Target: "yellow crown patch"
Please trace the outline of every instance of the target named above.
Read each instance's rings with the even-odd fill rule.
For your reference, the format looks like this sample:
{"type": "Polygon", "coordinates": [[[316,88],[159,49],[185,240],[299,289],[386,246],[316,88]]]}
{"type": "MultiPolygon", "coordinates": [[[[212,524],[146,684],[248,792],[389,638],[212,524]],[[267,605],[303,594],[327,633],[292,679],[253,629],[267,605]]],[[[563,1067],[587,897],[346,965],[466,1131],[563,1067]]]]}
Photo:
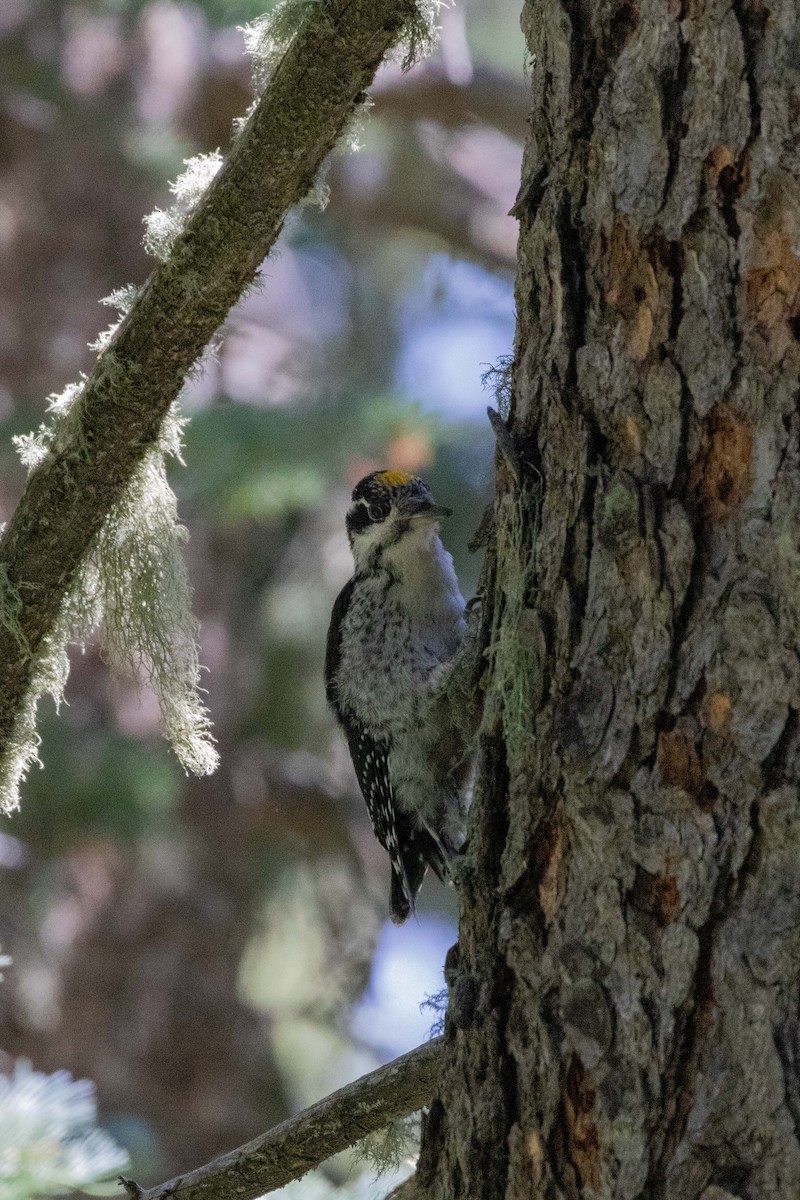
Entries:
{"type": "Polygon", "coordinates": [[[376,476],[376,481],[388,488],[394,488],[404,486],[411,482],[413,476],[407,472],[395,470],[387,470],[376,476]]]}

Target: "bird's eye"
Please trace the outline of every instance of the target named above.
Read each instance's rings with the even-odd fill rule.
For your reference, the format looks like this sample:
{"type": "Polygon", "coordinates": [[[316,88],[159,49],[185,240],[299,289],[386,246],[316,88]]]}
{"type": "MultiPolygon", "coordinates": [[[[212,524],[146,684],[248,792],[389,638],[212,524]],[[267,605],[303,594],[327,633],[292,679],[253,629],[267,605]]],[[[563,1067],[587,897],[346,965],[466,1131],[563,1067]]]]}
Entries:
{"type": "Polygon", "coordinates": [[[379,506],[375,504],[371,504],[367,506],[367,512],[371,521],[376,522],[380,521],[382,518],[382,512],[379,506]]]}

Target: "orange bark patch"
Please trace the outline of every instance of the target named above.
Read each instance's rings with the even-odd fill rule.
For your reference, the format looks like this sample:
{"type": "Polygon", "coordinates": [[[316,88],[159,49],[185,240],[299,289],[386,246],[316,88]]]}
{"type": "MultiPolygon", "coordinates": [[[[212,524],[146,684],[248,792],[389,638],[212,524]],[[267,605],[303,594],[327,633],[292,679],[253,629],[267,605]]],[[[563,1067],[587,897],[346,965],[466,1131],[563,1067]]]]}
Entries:
{"type": "Polygon", "coordinates": [[[565,1084],[564,1101],[569,1151],[570,1158],[579,1174],[582,1186],[594,1190],[599,1189],[601,1180],[601,1164],[600,1144],[597,1126],[593,1115],[596,1095],[588,1080],[587,1073],[576,1055],[572,1055],[568,1068],[565,1084]]]}
{"type": "Polygon", "coordinates": [[[539,900],[545,919],[549,922],[557,910],[563,896],[565,880],[564,847],[564,837],[562,827],[556,824],[552,831],[552,836],[547,839],[548,843],[547,849],[548,855],[544,863],[544,870],[539,883],[539,900]]]}
{"type": "Polygon", "coordinates": [[[725,402],[714,406],[706,417],[701,434],[700,450],[691,469],[689,487],[699,508],[708,519],[715,523],[723,523],[737,511],[751,490],[754,441],[752,426],[725,402]]]}
{"type": "Polygon", "coordinates": [[[785,232],[773,230],[756,239],[754,253],[751,260],[754,264],[744,275],[745,301],[751,339],[755,339],[771,364],[780,362],[790,348],[800,340],[800,258],[793,252],[790,236],[785,232]]]}
{"type": "Polygon", "coordinates": [[[738,240],[740,230],[735,204],[750,184],[750,168],[749,155],[745,153],[735,161],[728,146],[721,145],[714,148],[706,161],[707,189],[710,194],[716,192],[717,201],[725,217],[730,235],[738,240]]]}
{"type": "Polygon", "coordinates": [[[691,794],[696,794],[703,785],[703,775],[696,749],[679,731],[663,732],[658,738],[657,757],[663,783],[668,786],[676,786],[691,794]]]}
{"type": "Polygon", "coordinates": [[[737,207],[737,202],[749,185],[750,179],[749,155],[745,152],[735,161],[729,147],[725,145],[718,145],[710,153],[705,163],[706,189],[709,195],[716,194],[717,203],[725,220],[729,235],[737,242],[741,233],[737,207]]]}
{"type": "Polygon", "coordinates": [[[748,341],[761,359],[772,365],[781,362],[787,353],[791,353],[795,361],[800,362],[800,259],[795,250],[800,239],[800,192],[795,181],[776,167],[768,176],[753,224],[752,235],[747,244],[747,257],[742,278],[743,317],[748,341]]]}
{"type": "Polygon", "coordinates": [[[633,891],[633,900],[636,907],[641,911],[651,916],[663,928],[676,920],[680,912],[680,897],[677,881],[674,875],[655,875],[643,870],[638,870],[633,891]]]}
{"type": "Polygon", "coordinates": [[[721,173],[726,169],[734,165],[734,160],[729,147],[722,145],[718,145],[710,153],[707,160],[708,166],[714,180],[718,179],[721,173]]]}
{"type": "Polygon", "coordinates": [[[655,273],[648,253],[640,244],[636,232],[628,221],[622,220],[615,224],[607,241],[603,240],[599,248],[598,259],[602,285],[607,303],[623,317],[626,351],[636,361],[642,361],[648,353],[654,325],[654,318],[659,302],[659,289],[655,273]]]}
{"type": "Polygon", "coordinates": [[[715,786],[706,779],[700,758],[694,743],[678,730],[659,734],[657,750],[657,759],[663,785],[680,788],[693,798],[702,809],[712,809],[719,794],[715,786]]]}
{"type": "Polygon", "coordinates": [[[653,906],[652,911],[661,924],[667,925],[676,919],[680,911],[680,897],[676,877],[671,875],[653,877],[651,893],[653,906]]]}
{"type": "Polygon", "coordinates": [[[525,1139],[526,1149],[532,1165],[534,1185],[538,1185],[541,1181],[543,1173],[544,1154],[541,1139],[537,1131],[530,1131],[525,1139]]]}
{"type": "Polygon", "coordinates": [[[734,204],[749,184],[750,179],[749,160],[745,154],[739,161],[735,161],[728,146],[719,145],[711,151],[706,161],[707,184],[709,193],[716,189],[718,201],[723,208],[734,204]]]}
{"type": "Polygon", "coordinates": [[[642,440],[638,425],[631,415],[626,415],[623,427],[624,435],[629,454],[634,455],[639,455],[642,451],[642,440]]]}
{"type": "Polygon", "coordinates": [[[726,734],[730,726],[731,712],[731,701],[729,696],[719,692],[710,692],[704,698],[702,708],[702,717],[707,728],[713,733],[720,735],[726,734]]]}

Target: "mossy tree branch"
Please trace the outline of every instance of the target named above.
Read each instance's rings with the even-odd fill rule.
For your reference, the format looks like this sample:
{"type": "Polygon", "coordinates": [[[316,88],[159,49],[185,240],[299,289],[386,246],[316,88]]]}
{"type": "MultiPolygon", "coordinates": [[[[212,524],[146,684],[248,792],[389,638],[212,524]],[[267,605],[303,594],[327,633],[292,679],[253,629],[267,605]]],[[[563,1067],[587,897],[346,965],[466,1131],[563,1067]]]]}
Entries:
{"type": "Polygon", "coordinates": [[[327,0],[308,7],[295,37],[275,69],[268,86],[231,153],[175,242],[171,255],[152,274],[106,351],[101,355],[50,454],[35,471],[0,543],[0,757],[11,738],[34,674],[37,653],[56,620],[77,571],[111,508],[120,499],[148,448],[156,441],[163,421],[189,370],[230,309],[251,283],[280,231],[288,209],[304,197],[387,52],[422,20],[413,0],[327,0]]]}
{"type": "Polygon", "coordinates": [[[143,1189],[129,1180],[120,1180],[133,1200],[233,1200],[252,1200],[295,1180],[335,1154],[350,1147],[396,1118],[410,1115],[429,1103],[434,1094],[441,1061],[444,1039],[439,1036],[348,1085],[239,1148],[195,1170],[153,1188],[143,1189]]]}

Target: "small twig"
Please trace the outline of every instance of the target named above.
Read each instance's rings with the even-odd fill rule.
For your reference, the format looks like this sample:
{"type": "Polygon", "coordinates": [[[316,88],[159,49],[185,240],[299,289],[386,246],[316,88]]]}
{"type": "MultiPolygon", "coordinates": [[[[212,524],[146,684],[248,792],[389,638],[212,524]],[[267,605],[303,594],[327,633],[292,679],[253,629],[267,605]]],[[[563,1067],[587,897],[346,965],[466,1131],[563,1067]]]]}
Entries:
{"type": "Polygon", "coordinates": [[[117,1181],[134,1200],[138,1200],[142,1192],[141,1188],[134,1180],[125,1178],[124,1176],[120,1175],[117,1181]]]}
{"type": "Polygon", "coordinates": [[[522,474],[519,454],[513,437],[500,413],[488,406],[487,414],[497,442],[497,446],[517,485],[521,483],[522,474]]]}
{"type": "Polygon", "coordinates": [[[440,1067],[444,1038],[436,1038],[348,1085],[244,1145],[188,1173],[151,1188],[141,1188],[131,1180],[120,1179],[128,1194],[139,1200],[166,1200],[167,1196],[187,1200],[252,1200],[287,1184],[397,1118],[407,1116],[428,1104],[434,1096],[440,1067]]]}

